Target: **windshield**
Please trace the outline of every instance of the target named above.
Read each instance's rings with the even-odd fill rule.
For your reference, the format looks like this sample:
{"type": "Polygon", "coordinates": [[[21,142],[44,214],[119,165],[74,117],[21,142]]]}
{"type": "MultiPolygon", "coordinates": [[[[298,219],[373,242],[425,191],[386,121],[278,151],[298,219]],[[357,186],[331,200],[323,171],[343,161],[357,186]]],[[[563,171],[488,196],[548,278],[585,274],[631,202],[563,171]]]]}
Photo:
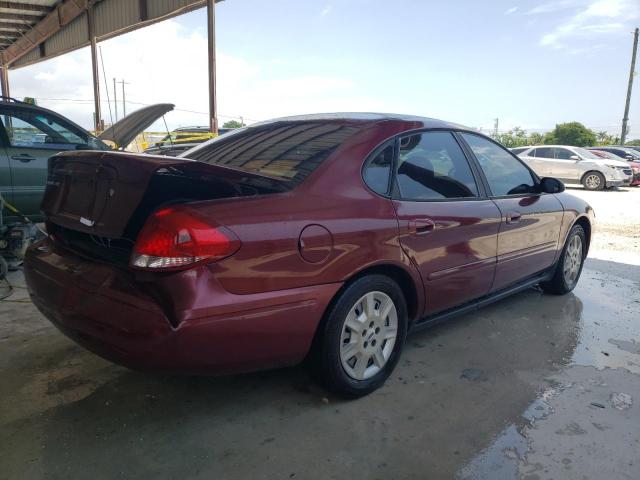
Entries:
{"type": "Polygon", "coordinates": [[[634,160],[640,160],[640,153],[632,149],[628,148],[627,148],[623,150],[623,151],[625,155],[629,155],[633,157],[634,160]]]}
{"type": "Polygon", "coordinates": [[[586,159],[590,159],[601,160],[602,158],[590,151],[586,149],[578,147],[574,147],[573,149],[581,158],[586,159]]]}
{"type": "Polygon", "coordinates": [[[360,131],[362,127],[332,122],[304,122],[282,121],[259,126],[240,129],[205,143],[187,152],[183,157],[217,165],[224,166],[281,180],[293,187],[299,184],[341,145],[345,141],[360,131]]]}

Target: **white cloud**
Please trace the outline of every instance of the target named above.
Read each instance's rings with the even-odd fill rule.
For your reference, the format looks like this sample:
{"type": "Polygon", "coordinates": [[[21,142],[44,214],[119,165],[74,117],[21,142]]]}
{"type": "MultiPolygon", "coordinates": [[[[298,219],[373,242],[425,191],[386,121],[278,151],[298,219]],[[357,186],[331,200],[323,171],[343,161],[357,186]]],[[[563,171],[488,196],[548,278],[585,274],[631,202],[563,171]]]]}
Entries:
{"type": "Polygon", "coordinates": [[[585,3],[572,0],[562,2],[543,4],[526,13],[535,14],[549,13],[579,5],[580,10],[564,20],[563,23],[550,32],[544,34],[540,39],[540,45],[556,49],[565,49],[574,53],[586,49],[572,47],[568,44],[575,39],[582,40],[590,40],[595,34],[608,34],[621,31],[630,25],[630,21],[640,16],[640,6],[636,0],[598,0],[585,3]]]}
{"type": "MultiPolygon", "coordinates": [[[[176,104],[176,110],[166,115],[170,129],[182,125],[208,125],[208,81],[207,40],[205,34],[198,30],[187,30],[174,20],[168,20],[130,34],[112,39],[101,43],[110,98],[113,102],[113,78],[126,80],[127,111],[131,112],[144,104],[167,102],[176,104]]],[[[339,110],[386,110],[384,102],[358,94],[356,83],[350,79],[334,75],[292,73],[298,69],[297,59],[264,59],[258,64],[218,50],[217,61],[218,113],[220,123],[242,116],[248,122],[290,114],[339,110]]],[[[38,98],[41,105],[59,112],[87,128],[93,127],[93,96],[89,49],[83,49],[43,63],[10,72],[10,78],[13,95],[19,98],[30,96],[38,98]]],[[[108,124],[110,120],[105,86],[100,67],[102,117],[108,124]]],[[[118,83],[119,116],[122,116],[121,87],[118,83]]],[[[152,128],[163,129],[161,121],[152,128]]]]}
{"type": "Polygon", "coordinates": [[[574,7],[581,4],[580,0],[560,0],[539,5],[527,11],[526,13],[531,15],[551,13],[570,8],[574,7]]]}
{"type": "Polygon", "coordinates": [[[321,16],[323,17],[327,15],[331,12],[332,8],[332,6],[330,5],[326,5],[321,12],[321,16]]]}
{"type": "Polygon", "coordinates": [[[515,6],[508,9],[503,13],[506,15],[510,15],[514,13],[519,9],[517,8],[519,7],[515,6]]]}

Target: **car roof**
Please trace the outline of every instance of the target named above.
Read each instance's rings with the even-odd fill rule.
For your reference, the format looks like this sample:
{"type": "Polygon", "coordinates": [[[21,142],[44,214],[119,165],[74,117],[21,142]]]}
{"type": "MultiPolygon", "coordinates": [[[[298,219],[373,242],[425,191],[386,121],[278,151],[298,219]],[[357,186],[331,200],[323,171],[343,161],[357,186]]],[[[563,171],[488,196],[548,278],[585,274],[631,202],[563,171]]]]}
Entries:
{"type": "Polygon", "coordinates": [[[474,129],[458,124],[433,118],[403,114],[386,113],[364,112],[338,112],[334,113],[325,113],[298,115],[281,117],[251,124],[248,128],[266,125],[277,122],[300,122],[323,121],[359,121],[375,123],[385,121],[391,121],[396,120],[417,123],[421,123],[423,128],[450,128],[474,131],[474,129]]]}
{"type": "Polygon", "coordinates": [[[531,147],[534,148],[543,148],[547,147],[560,148],[570,148],[568,149],[575,148],[580,148],[582,147],[578,147],[569,145],[549,145],[545,144],[543,145],[538,145],[531,147]]]}
{"type": "Polygon", "coordinates": [[[605,145],[607,146],[591,147],[589,148],[596,149],[605,149],[609,148],[610,149],[629,150],[635,150],[627,146],[615,145],[605,145]]]}
{"type": "Polygon", "coordinates": [[[188,126],[186,127],[178,127],[173,130],[177,132],[182,131],[209,131],[209,127],[205,126],[188,126]]]}

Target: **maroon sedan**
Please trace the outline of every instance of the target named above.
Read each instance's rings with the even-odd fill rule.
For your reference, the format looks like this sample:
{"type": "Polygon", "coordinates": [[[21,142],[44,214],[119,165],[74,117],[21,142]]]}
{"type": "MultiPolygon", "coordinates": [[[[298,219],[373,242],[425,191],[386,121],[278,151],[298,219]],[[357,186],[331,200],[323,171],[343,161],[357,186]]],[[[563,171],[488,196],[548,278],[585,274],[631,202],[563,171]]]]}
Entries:
{"type": "Polygon", "coordinates": [[[585,202],[564,192],[561,181],[538,177],[513,154],[489,138],[455,124],[419,117],[374,114],[335,114],[285,118],[257,124],[211,140],[177,158],[110,152],[70,152],[50,158],[48,182],[42,206],[50,236],[31,247],[25,261],[25,274],[33,303],[64,333],[96,354],[133,368],[209,374],[246,371],[296,364],[306,358],[326,386],[350,397],[366,394],[381,386],[398,362],[407,333],[487,304],[536,284],[552,294],[571,292],[579,278],[593,228],[594,212],[585,202]]]}

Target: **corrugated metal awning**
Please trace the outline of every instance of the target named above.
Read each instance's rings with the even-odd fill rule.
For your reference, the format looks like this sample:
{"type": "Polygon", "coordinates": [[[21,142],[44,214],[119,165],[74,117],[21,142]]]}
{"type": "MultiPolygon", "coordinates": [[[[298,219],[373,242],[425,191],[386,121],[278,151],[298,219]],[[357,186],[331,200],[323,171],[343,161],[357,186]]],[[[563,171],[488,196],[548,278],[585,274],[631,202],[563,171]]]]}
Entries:
{"type": "Polygon", "coordinates": [[[90,45],[88,9],[93,8],[95,19],[95,37],[100,41],[169,18],[206,6],[206,0],[16,0],[14,1],[0,1],[0,56],[3,64],[12,69],[32,64],[90,45]]]}

